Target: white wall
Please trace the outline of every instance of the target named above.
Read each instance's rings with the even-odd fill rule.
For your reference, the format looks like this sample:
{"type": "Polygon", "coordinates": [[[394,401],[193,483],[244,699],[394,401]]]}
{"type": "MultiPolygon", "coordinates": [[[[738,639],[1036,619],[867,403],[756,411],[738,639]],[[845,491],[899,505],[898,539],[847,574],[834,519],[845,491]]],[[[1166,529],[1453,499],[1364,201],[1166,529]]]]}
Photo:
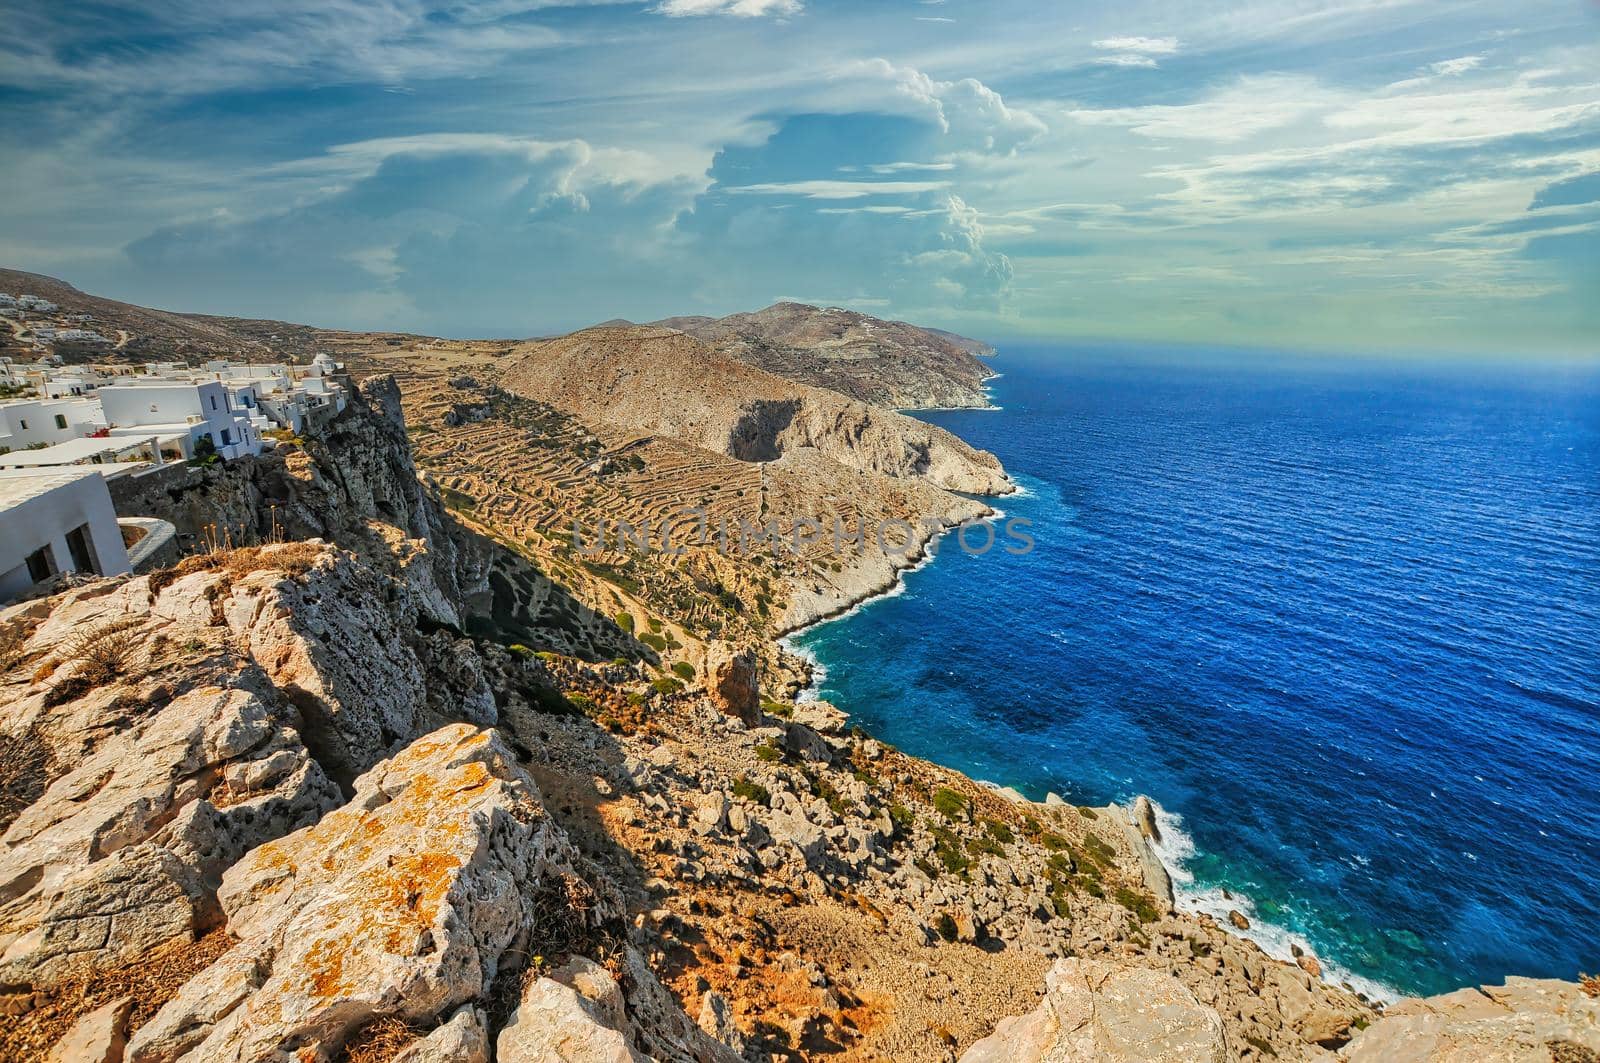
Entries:
{"type": "MultiPolygon", "coordinates": [[[[0,601],[8,600],[32,587],[33,581],[27,571],[26,557],[43,546],[49,546],[57,572],[75,571],[75,564],[65,536],[73,529],[87,524],[92,548],[101,575],[118,575],[131,571],[106,482],[97,472],[86,471],[73,479],[0,510],[0,601]]],[[[0,472],[0,481],[42,476],[60,477],[61,469],[52,469],[41,474],[0,472]]]]}
{"type": "Polygon", "coordinates": [[[16,450],[41,443],[55,444],[87,436],[100,425],[98,404],[80,399],[22,401],[0,404],[0,445],[16,450]],[[56,420],[58,416],[66,420],[66,427],[58,427],[56,420]]]}

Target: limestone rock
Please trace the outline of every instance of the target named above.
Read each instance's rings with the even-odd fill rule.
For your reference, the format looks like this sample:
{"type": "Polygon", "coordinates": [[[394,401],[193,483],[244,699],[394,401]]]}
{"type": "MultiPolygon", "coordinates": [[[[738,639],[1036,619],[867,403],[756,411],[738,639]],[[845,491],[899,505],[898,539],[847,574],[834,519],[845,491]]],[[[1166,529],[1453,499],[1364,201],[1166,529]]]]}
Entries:
{"type": "Polygon", "coordinates": [[[81,1017],[52,1049],[46,1058],[46,1063],[122,1063],[126,1046],[127,1021],[133,1006],[132,997],[124,997],[104,1005],[81,1017]]]}
{"type": "Polygon", "coordinates": [[[470,1004],[459,1009],[448,1022],[433,1031],[421,1040],[409,1046],[396,1055],[390,1063],[490,1063],[490,1045],[486,1017],[482,1010],[470,1004]]]}
{"type": "Polygon", "coordinates": [[[1347,1063],[1547,1063],[1551,1060],[1583,1061],[1600,1055],[1600,999],[1586,995],[1577,985],[1561,981],[1509,978],[1503,987],[1469,988],[1421,1000],[1405,1000],[1389,1007],[1382,1018],[1359,1034],[1341,1051],[1339,1058],[1347,1063]]]}
{"type": "Polygon", "coordinates": [[[132,1040],[129,1063],[280,1060],[279,1045],[295,1043],[305,1057],[332,1055],[351,1032],[384,1015],[426,1022],[484,994],[500,969],[541,947],[526,937],[540,905],[562,904],[580,926],[614,915],[614,902],[584,887],[571,843],[540,806],[537,791],[497,734],[456,723],[424,737],[357,780],[353,799],[312,826],[256,848],[225,874],[219,896],[237,945],[183,988],[132,1040]]]}
{"type": "Polygon", "coordinates": [[[1202,1005],[1190,990],[1166,973],[1138,967],[1118,967],[1097,960],[1059,959],[1046,978],[1046,998],[1033,1013],[1001,1021],[992,1035],[972,1045],[961,1058],[963,1063],[1199,1063],[1223,1063],[1230,1057],[1221,1018],[1214,1009],[1202,1005]]]}
{"type": "Polygon", "coordinates": [[[1250,922],[1244,915],[1236,910],[1229,910],[1227,917],[1231,925],[1237,929],[1242,931],[1250,929],[1250,922]]]}
{"type": "Polygon", "coordinates": [[[716,643],[708,650],[706,665],[707,690],[711,701],[719,710],[750,725],[758,724],[760,716],[756,655],[748,651],[737,651],[726,643],[716,643]]]}
{"type": "Polygon", "coordinates": [[[797,701],[791,718],[792,722],[805,726],[821,734],[828,735],[844,734],[848,726],[848,715],[843,711],[825,700],[797,701]]]}
{"type": "Polygon", "coordinates": [[[496,1059],[501,1063],[648,1063],[648,1058],[634,1050],[620,1026],[625,1024],[620,990],[607,971],[583,960],[576,971],[573,964],[554,975],[538,978],[527,987],[518,1005],[498,1037],[496,1059]],[[575,974],[584,977],[592,998],[573,984],[575,974]]]}
{"type": "Polygon", "coordinates": [[[338,793],[300,743],[298,735],[261,698],[246,691],[203,687],[175,698],[151,718],[114,737],[55,783],[16,819],[3,836],[0,859],[0,982],[41,985],[76,971],[136,960],[146,949],[177,937],[190,937],[210,912],[216,880],[247,848],[295,829],[338,802],[338,793]]]}
{"type": "Polygon", "coordinates": [[[708,1034],[737,1053],[742,1053],[746,1044],[744,1036],[735,1023],[731,1007],[726,998],[716,991],[708,991],[704,995],[697,1025],[708,1034]]]}
{"type": "Polygon", "coordinates": [[[1143,836],[1153,842],[1159,843],[1161,839],[1161,834],[1155,815],[1153,804],[1147,796],[1141,794],[1136,797],[1132,807],[1132,816],[1137,827],[1143,836]]]}

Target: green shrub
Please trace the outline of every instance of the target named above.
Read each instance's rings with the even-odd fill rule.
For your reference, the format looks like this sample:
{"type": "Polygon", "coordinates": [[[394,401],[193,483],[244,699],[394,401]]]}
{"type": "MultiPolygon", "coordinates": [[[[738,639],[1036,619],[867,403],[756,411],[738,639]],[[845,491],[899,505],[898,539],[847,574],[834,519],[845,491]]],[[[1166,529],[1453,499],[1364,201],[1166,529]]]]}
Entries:
{"type": "Polygon", "coordinates": [[[772,763],[780,760],[784,757],[782,751],[773,740],[769,739],[756,746],[754,751],[757,758],[764,762],[772,763]]]}
{"type": "Polygon", "coordinates": [[[647,625],[650,631],[654,633],[659,633],[662,628],[662,622],[659,618],[653,617],[647,617],[647,625]]]}
{"type": "Polygon", "coordinates": [[[780,702],[770,698],[763,697],[761,701],[762,712],[785,719],[792,719],[794,712],[794,707],[791,703],[780,702]]]}
{"type": "Polygon", "coordinates": [[[645,645],[659,652],[665,652],[667,644],[665,639],[658,635],[648,633],[638,636],[638,640],[645,645]]]}
{"type": "Polygon", "coordinates": [[[510,652],[519,657],[527,659],[535,656],[535,652],[529,647],[520,643],[514,643],[506,647],[510,652]]]}
{"type": "Polygon", "coordinates": [[[597,706],[593,698],[586,693],[575,691],[570,691],[565,694],[566,701],[575,709],[585,715],[593,715],[597,710],[597,706]]]}
{"type": "Polygon", "coordinates": [[[981,837],[968,839],[966,843],[967,848],[974,856],[981,855],[1004,856],[1005,850],[1003,846],[991,837],[981,837]]]}
{"type": "Polygon", "coordinates": [[[615,618],[616,624],[625,632],[632,634],[635,629],[635,621],[631,613],[625,612],[619,612],[615,618]]]}
{"type": "Polygon", "coordinates": [[[937,826],[930,829],[935,839],[935,856],[946,871],[953,874],[965,874],[972,865],[972,861],[964,852],[959,840],[947,827],[937,826]]]}
{"type": "Polygon", "coordinates": [[[741,798],[766,807],[770,802],[770,792],[764,787],[751,781],[746,776],[739,776],[732,786],[732,793],[734,797],[741,798]]]}
{"type": "Polygon", "coordinates": [[[652,681],[651,687],[657,694],[668,695],[683,691],[683,683],[670,676],[661,676],[652,681]]]}
{"type": "Polygon", "coordinates": [[[953,943],[959,937],[959,930],[955,921],[949,913],[942,913],[936,923],[936,930],[938,934],[944,941],[953,943]]]}
{"type": "Polygon", "coordinates": [[[1069,849],[1069,844],[1065,838],[1055,832],[1043,831],[1038,836],[1039,843],[1052,852],[1059,852],[1069,849]]]}
{"type": "Polygon", "coordinates": [[[1080,806],[1077,809],[1079,815],[1088,820],[1096,820],[1098,816],[1094,809],[1088,807],[1080,806]]]}
{"type": "Polygon", "coordinates": [[[1153,900],[1148,894],[1125,887],[1119,887],[1115,893],[1115,900],[1124,907],[1135,914],[1141,924],[1147,924],[1158,920],[1161,914],[1153,900]]]}
{"type": "Polygon", "coordinates": [[[998,820],[986,819],[984,824],[989,835],[994,841],[1003,844],[1012,844],[1015,840],[1014,834],[1008,825],[998,820]]]}
{"type": "Polygon", "coordinates": [[[692,680],[696,676],[696,671],[694,667],[690,662],[684,661],[679,661],[674,663],[671,667],[672,672],[680,678],[686,681],[692,680]]]}
{"type": "Polygon", "coordinates": [[[967,810],[967,801],[960,794],[948,788],[941,787],[936,790],[933,796],[932,802],[935,809],[948,820],[953,821],[960,817],[964,817],[967,810]]]}
{"type": "Polygon", "coordinates": [[[910,809],[900,803],[891,803],[888,809],[888,815],[899,831],[908,831],[914,823],[914,816],[910,809]]]}

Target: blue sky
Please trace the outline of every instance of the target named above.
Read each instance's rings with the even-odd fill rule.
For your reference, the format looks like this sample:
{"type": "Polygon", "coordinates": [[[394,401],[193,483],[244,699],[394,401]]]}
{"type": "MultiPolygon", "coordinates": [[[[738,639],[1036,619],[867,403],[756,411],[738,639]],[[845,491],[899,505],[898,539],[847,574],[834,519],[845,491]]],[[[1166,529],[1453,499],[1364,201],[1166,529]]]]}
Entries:
{"type": "Polygon", "coordinates": [[[604,320],[752,309],[784,297],[847,306],[991,337],[1067,337],[1368,350],[1600,354],[1600,5],[1593,1],[1254,0],[1220,5],[939,0],[655,0],[652,4],[539,0],[260,0],[251,4],[172,1],[8,6],[0,59],[0,263],[61,276],[96,293],[180,309],[463,336],[535,335],[604,320]]]}

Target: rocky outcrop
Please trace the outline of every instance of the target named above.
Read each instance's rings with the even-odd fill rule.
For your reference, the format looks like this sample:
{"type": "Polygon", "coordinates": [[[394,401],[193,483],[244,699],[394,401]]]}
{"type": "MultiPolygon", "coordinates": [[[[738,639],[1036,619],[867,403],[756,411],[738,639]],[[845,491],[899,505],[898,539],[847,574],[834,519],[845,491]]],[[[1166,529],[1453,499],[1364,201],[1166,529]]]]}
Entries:
{"type": "Polygon", "coordinates": [[[920,478],[945,489],[980,494],[1003,494],[1013,489],[996,458],[929,424],[816,387],[804,385],[741,363],[682,333],[657,327],[594,328],[555,340],[525,345],[504,373],[503,382],[511,391],[634,431],[663,435],[748,461],[772,461],[789,452],[809,447],[844,467],[900,478],[920,478]]]}
{"type": "Polygon", "coordinates": [[[840,392],[865,403],[896,409],[989,406],[983,383],[994,374],[977,356],[995,353],[987,345],[943,331],[877,318],[846,309],[780,302],[762,310],[719,318],[677,317],[655,323],[661,326],[678,329],[747,364],[790,379],[840,392]]]}
{"type": "Polygon", "coordinates": [[[748,651],[739,651],[724,643],[714,643],[708,650],[706,662],[707,693],[713,704],[721,711],[750,724],[756,723],[760,714],[760,702],[756,655],[748,651]]]}
{"type": "Polygon", "coordinates": [[[483,997],[500,973],[519,969],[527,955],[546,944],[532,938],[532,928],[550,919],[570,920],[579,934],[619,914],[612,899],[592,890],[565,835],[544,812],[533,784],[495,733],[457,723],[419,740],[357,781],[353,799],[309,828],[254,849],[225,874],[219,897],[236,946],[193,980],[132,1038],[129,1063],[277,1060],[283,1045],[297,1045],[302,1058],[329,1058],[354,1031],[383,1016],[426,1022],[483,997]]]}
{"type": "Polygon", "coordinates": [[[631,991],[625,996],[623,986],[605,967],[579,956],[553,972],[530,982],[497,1041],[498,1063],[646,1063],[652,1059],[674,1063],[737,1063],[739,1055],[689,1021],[634,950],[624,956],[624,979],[631,991]]]}
{"type": "Polygon", "coordinates": [[[1502,986],[1465,989],[1435,997],[1405,1000],[1388,1007],[1383,1018],[1358,1035],[1338,1056],[1349,1063],[1448,1063],[1469,1060],[1476,1063],[1587,1063],[1600,1058],[1600,1000],[1573,983],[1512,977],[1502,986]]]}
{"type": "Polygon", "coordinates": [[[1066,959],[1058,961],[1047,976],[1045,998],[1037,1010],[1026,1016],[1002,1020],[992,1035],[976,1043],[960,1058],[965,1063],[1222,1063],[1231,1058],[1221,1018],[1215,1010],[1202,1005],[1186,987],[1166,974],[1141,967],[1121,967],[1090,960],[1066,959]]]}

